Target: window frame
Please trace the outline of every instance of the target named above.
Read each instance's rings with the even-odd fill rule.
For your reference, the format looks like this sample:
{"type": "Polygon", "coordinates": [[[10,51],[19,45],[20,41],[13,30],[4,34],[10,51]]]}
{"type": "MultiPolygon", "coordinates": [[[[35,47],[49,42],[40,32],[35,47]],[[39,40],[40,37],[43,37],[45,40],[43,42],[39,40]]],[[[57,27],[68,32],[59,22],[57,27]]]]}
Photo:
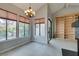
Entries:
{"type": "MultiPolygon", "coordinates": [[[[17,25],[17,21],[12,19],[8,19],[8,18],[6,18],[6,35],[7,37],[6,40],[9,40],[8,38],[8,22],[7,21],[10,20],[10,21],[15,21],[16,22],[16,25],[17,25]]],[[[17,34],[17,26],[16,26],[16,34],[17,34]]],[[[16,35],[15,39],[17,38],[17,35],[16,35]]],[[[14,38],[12,38],[13,40],[14,38]]],[[[11,39],[10,40],[11,40],[11,39]]]]}
{"type": "Polygon", "coordinates": [[[46,25],[44,23],[36,23],[35,26],[35,34],[37,37],[36,32],[36,25],[38,24],[39,26],[39,35],[37,36],[42,36],[41,33],[41,24],[42,24],[46,25]]]}
{"type": "Polygon", "coordinates": [[[5,34],[6,34],[5,36],[5,40],[7,40],[7,30],[6,26],[7,26],[6,20],[7,22],[6,18],[0,17],[0,19],[5,19],[5,24],[6,22],[5,26],[5,30],[6,30],[5,34]]]}
{"type": "Polygon", "coordinates": [[[38,24],[39,28],[39,31],[38,36],[40,36],[40,24],[38,23],[36,23],[35,26],[35,34],[37,37],[36,32],[36,25],[38,24]]]}
{"type": "MultiPolygon", "coordinates": [[[[45,25],[46,24],[42,23],[40,25],[40,34],[42,37],[42,31],[41,33],[42,27],[43,25],[45,30],[45,25]]],[[[45,31],[44,34],[45,36],[45,31]]]]}
{"type": "MultiPolygon", "coordinates": [[[[8,23],[7,20],[14,21],[16,21],[16,26],[17,24],[17,20],[10,19],[8,18],[0,17],[1,19],[5,19],[6,23],[6,35],[5,40],[8,40],[8,35],[7,37],[8,31],[7,32],[8,25],[7,27],[8,23]]],[[[17,33],[17,25],[16,27],[16,35],[17,33]]],[[[16,37],[17,39],[17,36],[16,37]]],[[[10,38],[10,40],[11,40],[11,39],[10,38]]]]}
{"type": "MultiPolygon", "coordinates": [[[[20,37],[18,34],[19,38],[23,38],[25,37],[25,23],[20,21],[19,20],[18,26],[19,24],[19,23],[23,23],[24,25],[24,31],[23,29],[24,33],[24,36],[22,37],[20,37]]],[[[20,35],[20,32],[19,33],[20,35]]]]}
{"type": "MultiPolygon", "coordinates": [[[[25,23],[24,25],[25,25],[27,24],[29,27],[30,30],[30,24],[29,23],[25,23]]],[[[25,30],[25,26],[24,26],[24,30],[25,30]]],[[[25,37],[27,37],[26,34],[25,35],[25,37]]],[[[23,32],[25,33],[27,31],[23,32]]],[[[29,36],[29,31],[28,34],[29,36]]]]}

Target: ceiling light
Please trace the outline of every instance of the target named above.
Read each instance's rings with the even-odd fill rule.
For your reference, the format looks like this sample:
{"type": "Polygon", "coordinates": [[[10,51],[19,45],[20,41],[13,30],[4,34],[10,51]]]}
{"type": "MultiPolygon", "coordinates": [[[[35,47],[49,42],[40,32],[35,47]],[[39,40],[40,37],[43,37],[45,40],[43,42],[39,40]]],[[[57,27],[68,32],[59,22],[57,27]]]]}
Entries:
{"type": "Polygon", "coordinates": [[[36,16],[35,15],[35,10],[34,12],[31,6],[29,6],[29,8],[24,11],[26,16],[31,18],[32,17],[36,16]]]}

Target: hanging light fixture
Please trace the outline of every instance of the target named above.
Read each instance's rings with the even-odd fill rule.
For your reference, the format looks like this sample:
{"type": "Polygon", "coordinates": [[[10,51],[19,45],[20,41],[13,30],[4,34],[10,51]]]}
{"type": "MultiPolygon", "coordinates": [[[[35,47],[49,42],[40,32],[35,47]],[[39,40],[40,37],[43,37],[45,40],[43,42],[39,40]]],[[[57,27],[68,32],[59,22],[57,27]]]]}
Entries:
{"type": "Polygon", "coordinates": [[[31,4],[30,4],[29,8],[24,11],[26,16],[29,17],[30,17],[30,18],[35,16],[35,10],[34,12],[31,6],[31,4]]]}

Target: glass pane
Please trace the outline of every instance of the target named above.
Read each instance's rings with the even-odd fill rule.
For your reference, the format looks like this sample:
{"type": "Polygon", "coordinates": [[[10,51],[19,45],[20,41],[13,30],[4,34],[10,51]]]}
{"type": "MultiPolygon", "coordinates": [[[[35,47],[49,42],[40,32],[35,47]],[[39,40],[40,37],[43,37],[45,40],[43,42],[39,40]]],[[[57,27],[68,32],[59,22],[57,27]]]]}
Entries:
{"type": "Polygon", "coordinates": [[[0,17],[0,41],[5,40],[6,40],[6,20],[5,19],[1,19],[0,17]]]}
{"type": "Polygon", "coordinates": [[[29,35],[29,24],[25,24],[25,37],[28,37],[29,35]]]}
{"type": "Polygon", "coordinates": [[[39,36],[39,24],[36,24],[36,36],[39,36]]]}
{"type": "Polygon", "coordinates": [[[41,28],[40,27],[41,36],[45,36],[45,24],[40,24],[40,26],[41,28]]]}
{"type": "Polygon", "coordinates": [[[50,22],[50,21],[48,21],[48,33],[50,30],[50,25],[51,27],[50,22]]]}
{"type": "Polygon", "coordinates": [[[17,38],[16,37],[16,21],[7,20],[7,39],[17,38]]]}
{"type": "Polygon", "coordinates": [[[24,23],[19,22],[19,37],[24,37],[24,23]]]}

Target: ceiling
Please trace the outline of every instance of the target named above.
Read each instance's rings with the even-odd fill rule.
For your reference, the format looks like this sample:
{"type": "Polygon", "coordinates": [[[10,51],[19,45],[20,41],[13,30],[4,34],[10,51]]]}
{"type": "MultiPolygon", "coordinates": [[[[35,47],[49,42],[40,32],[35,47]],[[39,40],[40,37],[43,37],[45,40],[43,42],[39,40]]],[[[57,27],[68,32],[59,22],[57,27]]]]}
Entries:
{"type": "Polygon", "coordinates": [[[60,11],[65,8],[74,8],[72,7],[77,8],[79,8],[79,3],[52,3],[48,4],[50,10],[52,14],[53,14],[60,11]]]}
{"type": "Polygon", "coordinates": [[[52,3],[48,4],[48,5],[51,12],[52,13],[54,13],[60,9],[64,6],[64,2],[63,4],[61,3],[62,4],[58,3],[52,3]]]}
{"type": "Polygon", "coordinates": [[[32,4],[26,3],[11,3],[14,5],[23,10],[25,9],[29,9],[28,8],[31,4],[32,9],[35,11],[36,11],[42,7],[45,3],[30,3],[32,4]]]}
{"type": "MultiPolygon", "coordinates": [[[[79,3],[49,3],[48,5],[49,9],[47,10],[51,10],[49,12],[53,14],[62,9],[68,7],[79,7],[79,3]]],[[[11,3],[14,5],[23,10],[29,7],[29,3],[11,3]]],[[[44,5],[46,4],[44,3],[31,3],[32,9],[36,11],[37,11],[44,5]]]]}

